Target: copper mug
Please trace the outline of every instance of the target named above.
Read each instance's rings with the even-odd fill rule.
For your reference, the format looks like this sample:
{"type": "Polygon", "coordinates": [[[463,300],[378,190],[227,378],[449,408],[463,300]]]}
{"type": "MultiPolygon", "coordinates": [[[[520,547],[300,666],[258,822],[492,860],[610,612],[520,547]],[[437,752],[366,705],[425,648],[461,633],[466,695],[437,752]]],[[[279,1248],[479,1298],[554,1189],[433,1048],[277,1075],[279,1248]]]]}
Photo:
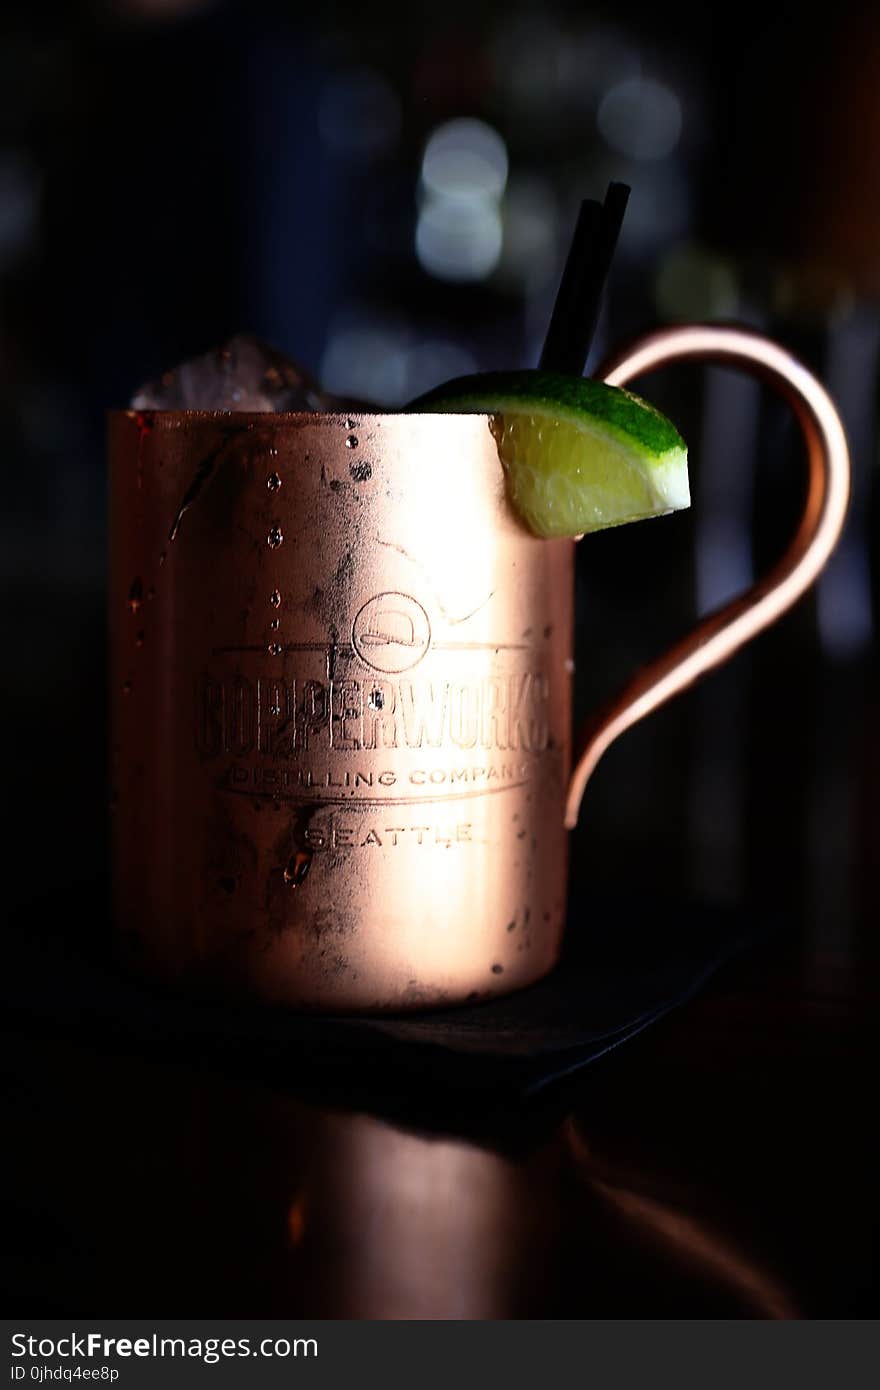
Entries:
{"type": "Polygon", "coordinates": [[[510,509],[488,417],[412,414],[291,415],[120,411],[111,416],[111,552],[110,585],[114,903],[117,926],[144,968],[208,992],[228,991],[325,1010],[389,1010],[456,1004],[518,989],[543,976],[557,961],[565,923],[567,842],[591,770],[615,736],[738,649],[790,607],[821,571],[842,529],[849,488],[847,443],[836,411],[819,382],[782,348],[744,329],[684,326],[649,334],[605,367],[605,380],[620,385],[666,363],[694,358],[742,367],[777,388],[793,407],[805,436],[809,466],[807,503],[796,537],[772,572],[645,669],[584,730],[571,767],[574,541],[536,539],[510,509]]]}

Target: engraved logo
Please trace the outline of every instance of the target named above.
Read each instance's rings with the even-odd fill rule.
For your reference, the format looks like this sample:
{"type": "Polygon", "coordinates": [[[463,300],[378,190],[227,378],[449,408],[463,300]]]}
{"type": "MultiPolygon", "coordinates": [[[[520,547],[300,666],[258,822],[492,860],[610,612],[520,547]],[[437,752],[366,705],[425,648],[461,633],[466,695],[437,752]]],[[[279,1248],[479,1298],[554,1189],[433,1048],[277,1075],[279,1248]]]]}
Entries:
{"type": "Polygon", "coordinates": [[[376,596],[363,605],[355,617],[352,632],[352,643],[360,659],[372,669],[386,673],[400,673],[413,667],[423,658],[430,644],[431,634],[429,619],[423,607],[413,597],[397,592],[385,592],[376,596]]]}

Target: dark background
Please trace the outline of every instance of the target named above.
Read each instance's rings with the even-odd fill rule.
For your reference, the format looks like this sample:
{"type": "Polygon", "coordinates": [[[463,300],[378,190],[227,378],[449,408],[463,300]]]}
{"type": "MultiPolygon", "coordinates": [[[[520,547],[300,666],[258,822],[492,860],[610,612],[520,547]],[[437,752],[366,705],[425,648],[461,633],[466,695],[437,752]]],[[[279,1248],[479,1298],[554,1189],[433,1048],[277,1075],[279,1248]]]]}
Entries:
{"type": "MultiPolygon", "coordinates": [[[[782,623],[723,671],[624,737],[603,760],[588,789],[573,849],[577,910],[639,890],[667,914],[686,902],[785,927],[797,942],[794,974],[808,997],[829,1002],[858,992],[876,955],[880,778],[876,625],[877,409],[880,374],[880,20],[875,6],[763,8],[632,4],[450,2],[406,9],[211,0],[107,0],[39,6],[6,0],[0,54],[0,443],[6,480],[0,530],[3,575],[7,898],[20,925],[48,894],[54,928],[97,941],[107,929],[103,912],[81,913],[106,875],[105,412],[158,372],[244,328],[265,336],[320,375],[329,388],[394,405],[461,371],[535,364],[579,200],[622,178],[633,192],[592,363],[619,339],[656,323],[691,318],[737,319],[766,331],[801,354],[827,383],[843,414],[853,450],[854,496],[845,537],[817,588],[782,623]],[[439,192],[430,170],[438,137],[459,151],[439,192]]],[[[793,531],[803,491],[803,461],[792,421],[752,383],[725,372],[680,368],[645,385],[645,392],[675,418],[690,445],[694,508],[660,522],[588,537],[578,550],[578,708],[582,715],[687,626],[765,569],[793,531]]]]}
{"type": "MultiPolygon", "coordinates": [[[[588,791],[574,859],[597,893],[613,893],[637,868],[657,896],[772,909],[800,927],[809,968],[827,947],[854,968],[863,924],[876,912],[880,749],[871,690],[876,656],[870,541],[875,521],[880,258],[880,22],[860,7],[840,5],[816,18],[650,6],[448,4],[379,17],[355,6],[177,0],[94,0],[94,4],[6,5],[0,76],[0,433],[7,484],[0,528],[6,614],[7,776],[16,809],[14,893],[24,899],[49,876],[64,899],[106,862],[103,586],[105,555],[104,412],[162,369],[244,327],[266,336],[324,377],[329,387],[395,404],[460,371],[535,363],[579,198],[602,195],[610,176],[631,182],[633,193],[593,365],[607,345],[656,322],[689,317],[739,318],[779,337],[814,365],[840,404],[854,449],[855,495],[845,540],[815,592],[747,655],[622,740],[603,761],[588,791]],[[495,131],[486,185],[432,194],[420,176],[426,143],[441,126],[467,117],[495,131]],[[499,190],[498,151],[507,151],[507,184],[499,190]]],[[[802,458],[786,412],[731,374],[681,368],[645,388],[677,420],[691,447],[694,508],[663,523],[595,536],[579,548],[579,709],[587,710],[688,624],[766,566],[791,532],[801,497],[802,458]]]]}

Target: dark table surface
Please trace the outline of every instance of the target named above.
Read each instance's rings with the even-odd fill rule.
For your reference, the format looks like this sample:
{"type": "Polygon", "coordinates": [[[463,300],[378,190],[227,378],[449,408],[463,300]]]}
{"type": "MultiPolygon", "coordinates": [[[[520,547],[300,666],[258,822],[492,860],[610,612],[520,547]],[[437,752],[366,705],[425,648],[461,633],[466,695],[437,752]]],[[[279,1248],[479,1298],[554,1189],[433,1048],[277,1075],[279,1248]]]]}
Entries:
{"type": "MultiPolygon", "coordinates": [[[[8,1081],[1,1290],[8,1309],[27,1316],[626,1317],[844,1317],[876,1314],[873,1256],[877,1213],[874,1026],[880,989],[877,923],[880,912],[880,678],[875,655],[844,658],[828,639],[833,601],[845,606],[838,575],[821,613],[811,598],[744,657],[622,739],[598,766],[571,859],[590,897],[635,884],[671,905],[702,894],[755,918],[782,918],[800,937],[726,966],[695,999],[532,1106],[487,1094],[484,1123],[432,1109],[431,1078],[419,1075],[382,1120],[353,1083],[347,1096],[251,1060],[125,1046],[75,1023],[81,996],[59,969],[55,997],[75,1000],[62,1027],[16,1014],[0,1057],[8,1081]]],[[[9,796],[5,886],[30,937],[33,896],[47,893],[52,924],[73,941],[98,930],[102,914],[85,911],[79,876],[103,873],[106,839],[103,544],[83,542],[81,513],[72,507],[68,531],[47,531],[48,521],[18,524],[1,603],[7,636],[5,780],[9,796]]],[[[576,688],[578,719],[681,631],[691,599],[692,542],[684,516],[662,529],[622,528],[579,548],[580,650],[576,688]]],[[[789,483],[772,415],[762,419],[763,454],[756,470],[756,571],[778,553],[789,483]]],[[[873,450],[867,433],[859,490],[864,523],[873,450]]],[[[849,348],[875,367],[858,333],[849,348]]]]}
{"type": "Polygon", "coordinates": [[[356,1092],[344,1103],[240,1068],[162,1057],[23,1028],[5,1048],[12,1089],[3,1291],[7,1307],[31,1316],[314,1316],[326,1318],[720,1317],[803,1318],[873,1316],[873,1258],[876,1223],[875,1071],[871,1048],[878,976],[870,961],[855,971],[830,959],[809,964],[790,942],[724,968],[702,995],[534,1106],[511,1102],[479,1136],[389,1122],[365,1112],[356,1092]]]}

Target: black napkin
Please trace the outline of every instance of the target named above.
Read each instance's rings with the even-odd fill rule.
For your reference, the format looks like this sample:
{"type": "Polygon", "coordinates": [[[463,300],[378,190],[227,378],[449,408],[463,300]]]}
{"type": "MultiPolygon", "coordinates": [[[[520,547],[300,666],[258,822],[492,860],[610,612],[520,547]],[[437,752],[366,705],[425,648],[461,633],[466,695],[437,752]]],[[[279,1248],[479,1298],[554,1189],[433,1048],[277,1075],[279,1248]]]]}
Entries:
{"type": "MultiPolygon", "coordinates": [[[[330,1096],[382,1113],[405,1111],[435,1120],[444,1108],[483,1107],[532,1100],[632,1038],[699,990],[716,969],[767,930],[732,914],[695,907],[663,908],[649,902],[617,901],[572,908],[563,960],[550,976],[532,987],[488,1003],[417,1014],[345,1017],[296,1013],[292,1009],[190,1000],[119,972],[108,947],[88,952],[41,925],[53,919],[35,908],[12,930],[4,988],[7,1017],[19,1031],[74,1036],[117,1051],[131,1049],[162,1059],[197,1058],[277,1079],[303,1092],[318,1087],[324,1101],[330,1096]]],[[[96,911],[104,894],[94,896],[96,911]]]]}

